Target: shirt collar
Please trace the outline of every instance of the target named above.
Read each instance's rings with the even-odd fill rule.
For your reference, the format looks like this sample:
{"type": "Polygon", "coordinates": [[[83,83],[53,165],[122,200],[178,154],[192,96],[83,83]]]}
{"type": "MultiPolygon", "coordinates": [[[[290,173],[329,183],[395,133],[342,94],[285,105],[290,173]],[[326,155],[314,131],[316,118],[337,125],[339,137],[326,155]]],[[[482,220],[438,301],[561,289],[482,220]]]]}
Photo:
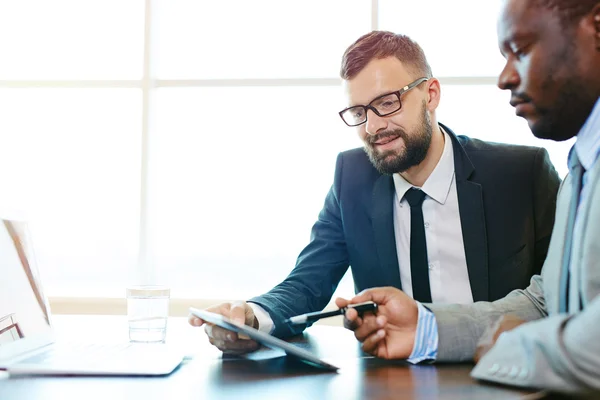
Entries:
{"type": "MultiPolygon", "coordinates": [[[[455,173],[452,141],[448,134],[440,127],[445,139],[443,152],[438,163],[426,181],[421,189],[425,194],[433,199],[437,202],[443,205],[447,199],[455,173]]],[[[401,201],[404,195],[413,185],[404,179],[399,173],[394,173],[393,178],[397,197],[401,201]]]]}
{"type": "MultiPolygon", "coordinates": [[[[582,127],[577,136],[576,142],[574,146],[574,150],[582,166],[588,171],[592,168],[600,153],[600,98],[598,98],[594,107],[590,115],[582,127]]],[[[573,157],[573,149],[569,155],[569,167],[574,162],[573,157]]]]}

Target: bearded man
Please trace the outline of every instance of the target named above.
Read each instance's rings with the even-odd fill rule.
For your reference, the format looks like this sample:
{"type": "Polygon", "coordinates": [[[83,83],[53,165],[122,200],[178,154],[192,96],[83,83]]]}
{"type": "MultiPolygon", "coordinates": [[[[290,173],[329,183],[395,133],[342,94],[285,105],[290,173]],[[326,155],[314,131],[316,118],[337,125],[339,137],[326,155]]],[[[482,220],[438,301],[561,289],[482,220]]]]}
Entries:
{"type": "MultiPolygon", "coordinates": [[[[284,281],[265,294],[248,300],[219,304],[208,309],[282,338],[299,333],[308,325],[289,326],[284,320],[293,316],[323,309],[328,303],[345,272],[351,267],[356,291],[379,286],[396,287],[419,302],[470,304],[474,302],[498,300],[513,290],[525,288],[532,276],[539,273],[546,255],[553,225],[559,179],[546,151],[541,148],[492,143],[457,135],[448,127],[437,122],[436,114],[441,94],[440,82],[434,78],[422,48],[406,36],[377,30],[361,37],[347,49],[343,57],[341,71],[348,103],[339,114],[344,124],[355,129],[365,146],[338,154],[334,181],[312,231],[310,242],[300,254],[295,267],[284,281]]],[[[224,352],[241,353],[258,349],[257,342],[238,338],[237,334],[209,324],[205,328],[211,342],[224,352]]],[[[195,326],[203,325],[204,321],[192,316],[189,322],[195,326]]]]}

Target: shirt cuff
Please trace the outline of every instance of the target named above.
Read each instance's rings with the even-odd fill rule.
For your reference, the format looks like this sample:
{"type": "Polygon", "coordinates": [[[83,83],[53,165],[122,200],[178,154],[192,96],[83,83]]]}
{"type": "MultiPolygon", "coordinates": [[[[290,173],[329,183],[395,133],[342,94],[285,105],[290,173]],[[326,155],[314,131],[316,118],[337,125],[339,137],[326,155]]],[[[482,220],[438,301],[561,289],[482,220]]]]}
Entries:
{"type": "Polygon", "coordinates": [[[259,325],[258,330],[265,333],[271,334],[274,329],[274,323],[272,319],[266,310],[259,305],[254,303],[249,302],[251,303],[247,303],[253,311],[254,314],[257,320],[259,325]]]}
{"type": "Polygon", "coordinates": [[[436,319],[434,314],[419,302],[417,302],[418,312],[418,319],[413,350],[407,361],[414,364],[427,360],[435,360],[437,356],[438,346],[438,328],[436,319]]]}

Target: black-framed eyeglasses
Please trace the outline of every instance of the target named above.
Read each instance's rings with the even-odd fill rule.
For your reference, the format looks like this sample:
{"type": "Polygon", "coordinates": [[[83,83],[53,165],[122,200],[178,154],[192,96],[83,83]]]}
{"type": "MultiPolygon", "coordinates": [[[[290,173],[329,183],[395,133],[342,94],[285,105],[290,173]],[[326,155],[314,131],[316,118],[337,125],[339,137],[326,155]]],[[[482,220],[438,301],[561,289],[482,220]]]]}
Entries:
{"type": "Polygon", "coordinates": [[[382,117],[389,115],[396,112],[401,109],[402,105],[401,100],[401,95],[429,79],[430,78],[423,77],[418,79],[397,91],[379,96],[373,100],[367,105],[358,105],[347,108],[339,112],[339,114],[342,119],[348,126],[352,127],[360,125],[367,121],[367,112],[369,109],[379,116],[382,117]]]}

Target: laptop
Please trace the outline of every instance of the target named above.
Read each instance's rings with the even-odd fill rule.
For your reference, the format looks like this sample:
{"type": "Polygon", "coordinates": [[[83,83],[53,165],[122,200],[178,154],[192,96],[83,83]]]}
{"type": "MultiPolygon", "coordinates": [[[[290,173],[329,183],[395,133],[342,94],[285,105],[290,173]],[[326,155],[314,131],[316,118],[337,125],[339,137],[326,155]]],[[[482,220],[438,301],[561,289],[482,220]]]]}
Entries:
{"type": "Polygon", "coordinates": [[[26,224],[22,222],[0,219],[0,370],[6,370],[9,375],[149,375],[168,375],[183,361],[183,353],[165,344],[109,343],[65,343],[55,338],[49,304],[35,264],[34,252],[26,224]]]}

